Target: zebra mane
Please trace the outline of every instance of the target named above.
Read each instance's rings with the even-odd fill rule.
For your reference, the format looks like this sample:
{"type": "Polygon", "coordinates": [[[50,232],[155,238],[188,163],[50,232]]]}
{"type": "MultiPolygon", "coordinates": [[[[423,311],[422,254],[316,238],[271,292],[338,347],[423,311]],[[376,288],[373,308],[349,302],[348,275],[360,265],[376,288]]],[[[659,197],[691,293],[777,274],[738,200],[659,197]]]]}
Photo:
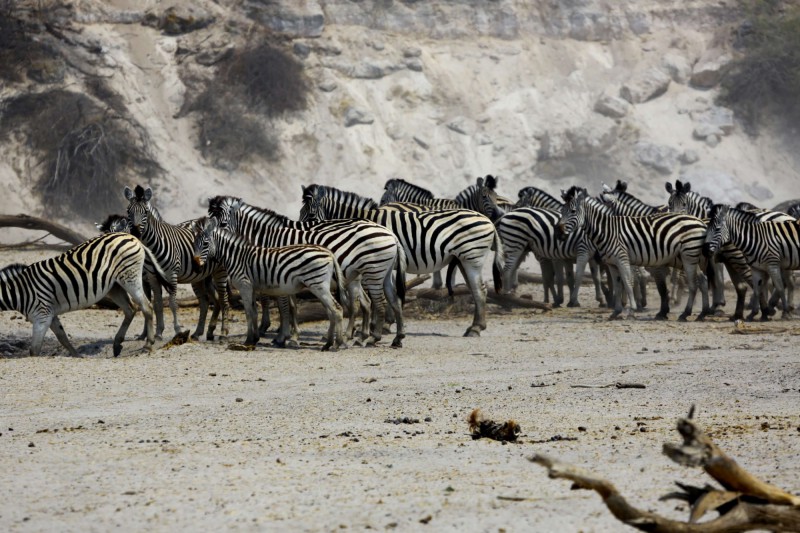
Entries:
{"type": "Polygon", "coordinates": [[[127,229],[129,225],[127,217],[123,215],[115,214],[109,214],[105,220],[101,223],[95,223],[96,228],[100,231],[104,233],[111,232],[113,227],[118,226],[121,224],[125,224],[123,227],[127,229]]]}
{"type": "Polygon", "coordinates": [[[21,263],[14,263],[0,269],[0,281],[7,281],[15,278],[21,274],[28,266],[28,265],[21,263]]]}
{"type": "Polygon", "coordinates": [[[315,198],[319,200],[326,199],[330,199],[338,202],[350,204],[365,209],[376,209],[380,206],[370,198],[361,196],[355,193],[341,190],[336,188],[317,184],[312,184],[305,188],[303,195],[304,202],[308,198],[315,198]]]}
{"type": "Polygon", "coordinates": [[[578,197],[580,195],[590,198],[586,189],[573,185],[566,192],[562,190],[562,198],[566,204],[567,203],[578,197]]]}
{"type": "Polygon", "coordinates": [[[134,190],[134,192],[136,200],[140,201],[144,201],[145,199],[145,190],[142,186],[137,184],[134,190]]]}
{"type": "Polygon", "coordinates": [[[486,175],[484,179],[484,185],[488,188],[494,192],[497,186],[497,180],[499,179],[492,175],[486,175]]]}
{"type": "Polygon", "coordinates": [[[422,196],[426,199],[433,200],[435,197],[433,193],[426,189],[417,185],[408,182],[401,178],[393,178],[388,180],[385,185],[384,190],[397,187],[411,189],[414,193],[422,196]]]}
{"type": "Polygon", "coordinates": [[[737,209],[749,211],[754,210],[761,209],[759,208],[753,204],[748,202],[740,202],[734,207],[737,209]]]}

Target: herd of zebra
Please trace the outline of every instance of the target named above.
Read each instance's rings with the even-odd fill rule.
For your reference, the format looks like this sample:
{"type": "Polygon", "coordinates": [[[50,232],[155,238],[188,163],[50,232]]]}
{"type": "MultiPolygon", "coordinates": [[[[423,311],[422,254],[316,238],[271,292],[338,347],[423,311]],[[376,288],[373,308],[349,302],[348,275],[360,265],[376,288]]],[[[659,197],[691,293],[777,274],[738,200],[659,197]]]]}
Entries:
{"type": "Polygon", "coordinates": [[[306,288],[323,304],[330,323],[323,350],[345,346],[349,339],[368,346],[380,341],[387,321],[397,324],[392,346],[403,346],[405,274],[434,274],[434,286],[442,287],[440,271],[447,267],[444,282],[451,291],[456,271],[460,271],[474,299],[474,316],[465,336],[478,336],[486,327],[486,289],[483,279],[484,262],[493,253],[494,290],[507,293],[516,289],[518,268],[529,252],[541,263],[546,301],[562,304],[564,284],[570,290],[568,306],[576,306],[585,268],[589,264],[598,303],[613,308],[612,318],[646,307],[646,270],[655,282],[661,300],[656,319],[667,319],[670,299],[667,283],[671,271],[684,273],[689,295],[679,321],[692,314],[697,288],[701,289],[702,307],[697,321],[724,305],[723,268],[727,270],[738,296],[733,318],[743,318],[746,289],[752,288],[750,319],[759,312],[766,321],[780,301],[784,317],[790,316],[793,270],[800,269],[800,203],[791,203],[770,211],[747,204],[724,206],[692,191],[689,183],[665,184],[670,198],[665,206],[650,206],[630,194],[622,181],[592,197],[585,188],[572,187],[557,198],[534,186],[521,189],[515,202],[497,195],[497,179],[489,174],[451,199],[435,198],[431,192],[398,178],[387,181],[381,202],[320,184],[303,187],[299,222],[232,196],[210,197],[207,215],[178,224],[166,223],[152,202],[154,192],[148,187],[125,188],[127,215],[111,215],[98,227],[102,234],[58,256],[28,266],[15,263],[0,270],[0,310],[18,310],[34,324],[30,355],[38,355],[48,328],[71,355],[77,355],[58,319],[58,314],[91,306],[107,295],[123,311],[124,319],[114,339],[113,352],[118,355],[137,305],[145,316],[144,345],[149,349],[164,330],[162,287],[167,289],[175,334],[181,333],[176,296],[177,284],[190,284],[199,301],[200,314],[193,338],[199,338],[205,330],[209,307],[214,307],[205,336],[212,340],[219,321],[222,336],[228,336],[228,283],[239,290],[247,319],[246,344],[255,345],[270,326],[266,297],[277,298],[281,321],[273,343],[281,347],[298,339],[293,296],[306,288]],[[264,309],[259,323],[257,305],[264,309]]]}

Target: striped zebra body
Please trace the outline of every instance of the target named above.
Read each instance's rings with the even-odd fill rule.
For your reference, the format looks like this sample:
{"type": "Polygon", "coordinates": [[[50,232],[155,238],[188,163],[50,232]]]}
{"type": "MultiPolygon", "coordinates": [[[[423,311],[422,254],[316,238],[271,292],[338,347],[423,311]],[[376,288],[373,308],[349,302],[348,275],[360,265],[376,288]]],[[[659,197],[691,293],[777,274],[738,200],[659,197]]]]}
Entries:
{"type": "Polygon", "coordinates": [[[759,214],[735,209],[718,203],[711,210],[711,224],[705,242],[705,251],[709,254],[716,253],[723,244],[729,242],[741,250],[752,270],[754,293],[758,294],[761,304],[762,320],[766,320],[769,313],[765,293],[762,289],[762,285],[768,278],[772,281],[782,303],[783,317],[787,318],[791,315],[785,287],[783,271],[791,271],[800,269],[800,225],[795,220],[779,222],[771,221],[759,223],[759,214]]]}
{"type": "MultiPolygon", "coordinates": [[[[266,248],[252,245],[246,238],[229,230],[219,228],[216,218],[209,218],[203,229],[196,237],[194,244],[194,261],[201,267],[211,260],[217,261],[226,269],[231,283],[240,291],[248,322],[246,344],[255,345],[259,339],[255,296],[262,294],[277,297],[291,296],[306,288],[315,295],[325,308],[330,322],[327,338],[323,351],[343,345],[342,328],[342,308],[331,293],[331,283],[336,281],[338,293],[344,285],[343,275],[338,263],[332,252],[326,248],[314,245],[298,245],[275,248],[266,248]]],[[[280,332],[275,342],[280,346],[284,345],[290,333],[289,318],[282,307],[280,332]]]]}
{"type": "Polygon", "coordinates": [[[49,327],[72,356],[78,355],[68,338],[58,318],[59,314],[89,307],[108,295],[124,312],[124,320],[114,338],[113,353],[118,356],[126,333],[135,313],[128,295],[144,313],[147,333],[145,347],[149,349],[154,344],[154,335],[152,306],[144,294],[142,283],[142,271],[146,260],[156,261],[150,252],[139,240],[128,234],[112,233],[102,235],[83,243],[60,255],[29,265],[12,265],[0,270],[0,309],[20,311],[34,326],[30,350],[32,357],[40,353],[44,335],[49,327]]]}
{"type": "MultiPolygon", "coordinates": [[[[713,202],[710,198],[702,196],[691,190],[691,183],[677,180],[674,189],[668,181],[665,189],[670,193],[669,202],[669,208],[671,212],[687,213],[699,218],[710,219],[713,202]]],[[[793,221],[793,217],[779,210],[768,210],[758,209],[751,212],[752,216],[747,219],[752,223],[793,221]]],[[[792,271],[786,270],[782,272],[783,281],[788,290],[788,304],[791,308],[794,289],[794,279],[792,271]]],[[[747,319],[752,319],[758,307],[757,301],[766,299],[766,282],[758,290],[754,290],[751,306],[752,311],[747,319]]],[[[738,258],[737,253],[731,250],[731,244],[719,248],[724,257],[735,262],[738,258]]],[[[780,292],[776,286],[770,299],[770,307],[774,307],[780,296],[780,292]]],[[[724,296],[720,296],[715,292],[715,302],[720,301],[724,304],[724,296]]],[[[739,294],[737,290],[737,310],[740,306],[739,294]]],[[[722,291],[722,284],[718,283],[718,291],[722,291]]],[[[738,268],[737,264],[733,264],[733,268],[738,268]]],[[[716,273],[718,282],[720,274],[716,273]]],[[[762,320],[767,319],[762,314],[762,320]]]]}
{"type": "MultiPolygon", "coordinates": [[[[564,196],[565,202],[559,223],[566,235],[582,227],[612,271],[612,278],[617,286],[619,277],[627,293],[629,303],[635,301],[632,288],[631,265],[650,267],[683,267],[686,271],[690,292],[686,307],[678,320],[685,320],[691,313],[696,291],[696,276],[702,255],[702,245],[707,227],[701,220],[687,215],[663,214],[646,217],[628,217],[614,216],[609,208],[599,200],[589,197],[585,190],[572,187],[564,196]]],[[[622,311],[620,287],[615,286],[614,294],[615,304],[612,318],[617,317],[622,311]]],[[[669,309],[667,294],[661,293],[661,308],[656,318],[665,320],[669,309]]],[[[702,319],[708,311],[707,294],[703,291],[703,311],[697,319],[702,319]]]]}
{"type": "MultiPolygon", "coordinates": [[[[528,252],[532,252],[542,266],[543,277],[546,277],[544,262],[562,261],[567,264],[567,283],[571,290],[570,306],[577,305],[577,295],[585,265],[590,259],[589,249],[582,245],[586,240],[582,230],[575,231],[564,240],[556,233],[556,225],[560,216],[558,212],[545,209],[522,207],[506,213],[496,224],[504,248],[505,262],[503,273],[503,288],[508,291],[517,287],[517,271],[528,252]],[[573,278],[571,264],[578,261],[577,276],[573,278]]],[[[554,299],[557,305],[562,302],[558,299],[554,299]]],[[[556,279],[559,284],[564,282],[560,279],[556,279]]],[[[545,291],[545,301],[547,301],[547,291],[545,291]]],[[[556,278],[560,271],[556,270],[556,278]]]]}
{"type": "Polygon", "coordinates": [[[322,185],[313,185],[303,188],[303,203],[300,216],[302,221],[342,218],[363,218],[382,225],[394,233],[403,247],[406,256],[408,272],[418,274],[430,273],[442,268],[453,260],[458,261],[476,303],[473,323],[465,334],[473,337],[486,327],[485,314],[486,290],[483,283],[482,270],[485,259],[490,250],[495,250],[495,282],[498,289],[501,281],[499,274],[503,264],[502,245],[492,222],[484,216],[469,210],[452,210],[412,213],[380,208],[370,199],[322,185]]]}
{"type": "MultiPolygon", "coordinates": [[[[585,255],[589,258],[588,262],[595,289],[595,299],[601,306],[610,305],[610,299],[602,284],[599,266],[594,257],[595,253],[594,247],[582,231],[577,250],[578,259],[575,268],[575,287],[571,292],[568,307],[576,307],[580,305],[578,301],[578,292],[581,286],[586,264],[580,258],[585,255]]],[[[543,277],[545,301],[548,301],[548,290],[552,292],[555,302],[563,301],[563,284],[560,280],[571,275],[572,266],[560,260],[539,259],[543,277]]],[[[545,209],[559,213],[563,205],[561,201],[541,189],[531,186],[520,189],[514,209],[525,207],[545,209]]]]}
{"type": "MultiPolygon", "coordinates": [[[[125,187],[125,195],[129,202],[127,213],[132,232],[136,236],[152,251],[172,287],[169,291],[169,304],[173,317],[173,324],[176,336],[183,330],[179,322],[176,294],[178,283],[190,283],[200,303],[200,318],[192,338],[199,338],[203,331],[208,308],[208,291],[206,287],[206,279],[212,276],[216,287],[217,300],[209,324],[207,339],[212,340],[219,315],[223,316],[221,322],[222,335],[227,336],[227,282],[225,270],[213,262],[208,263],[198,270],[193,263],[193,247],[195,234],[192,229],[193,221],[188,221],[180,225],[173,225],[163,221],[159,213],[150,203],[152,191],[149,187],[145,189],[137,185],[135,191],[125,187]]],[[[160,290],[155,290],[154,295],[154,305],[158,323],[156,334],[160,336],[164,329],[163,312],[163,303],[160,290]]]]}
{"type": "Polygon", "coordinates": [[[459,208],[458,204],[453,200],[441,198],[437,198],[428,190],[410,183],[398,178],[387,180],[384,188],[384,192],[380,202],[380,206],[384,206],[391,203],[414,204],[432,209],[455,209],[459,208]]]}
{"type": "Polygon", "coordinates": [[[311,224],[294,222],[283,216],[266,209],[248,205],[238,198],[227,196],[220,196],[209,199],[209,216],[220,220],[223,225],[246,238],[254,245],[267,248],[301,244],[313,244],[325,247],[332,251],[343,272],[348,293],[350,323],[347,331],[352,331],[359,302],[365,289],[371,303],[371,317],[363,320],[363,341],[367,346],[380,341],[385,317],[385,305],[388,300],[398,325],[398,330],[392,346],[401,346],[405,335],[402,308],[404,293],[405,253],[395,235],[383,226],[364,220],[345,219],[325,221],[311,224]]]}

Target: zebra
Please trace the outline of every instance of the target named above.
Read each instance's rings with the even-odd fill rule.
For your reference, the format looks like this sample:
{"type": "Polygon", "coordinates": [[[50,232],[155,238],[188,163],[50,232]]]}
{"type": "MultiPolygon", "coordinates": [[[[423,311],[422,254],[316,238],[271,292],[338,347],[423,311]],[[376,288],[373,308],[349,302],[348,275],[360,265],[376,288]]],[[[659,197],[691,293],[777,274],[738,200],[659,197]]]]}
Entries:
{"type": "MultiPolygon", "coordinates": [[[[496,226],[504,247],[505,261],[502,284],[505,291],[512,291],[517,286],[516,277],[519,266],[528,252],[532,251],[539,262],[559,260],[566,262],[577,262],[574,280],[571,267],[567,269],[567,282],[571,290],[569,307],[579,306],[577,296],[585,266],[590,258],[590,249],[583,245],[585,241],[584,231],[578,230],[564,238],[556,231],[560,213],[548,209],[521,207],[507,213],[497,221],[496,226]]],[[[555,300],[557,305],[562,302],[555,300]]]]}
{"type": "Polygon", "coordinates": [[[359,300],[363,299],[362,284],[369,296],[372,306],[372,317],[362,322],[364,344],[371,345],[379,341],[382,335],[385,301],[388,301],[397,322],[397,334],[391,345],[399,348],[405,335],[402,309],[405,287],[405,255],[401,246],[394,234],[383,226],[364,220],[342,220],[328,221],[312,224],[295,222],[268,209],[248,205],[239,198],[230,196],[217,196],[209,199],[208,216],[219,220],[222,227],[226,227],[242,235],[255,245],[268,248],[298,244],[314,244],[326,247],[334,253],[343,271],[348,291],[350,307],[350,320],[347,332],[352,331],[359,300]],[[365,331],[371,322],[372,331],[365,331]],[[396,281],[391,278],[396,271],[396,281]]]}
{"type": "Polygon", "coordinates": [[[459,209],[458,203],[454,200],[442,198],[436,198],[430,191],[399,178],[388,179],[385,184],[384,191],[380,201],[380,206],[392,203],[414,204],[432,209],[459,209]]]}
{"type": "Polygon", "coordinates": [[[122,233],[110,233],[101,235],[76,246],[63,254],[30,265],[12,264],[0,270],[0,310],[15,310],[23,314],[33,325],[30,356],[39,355],[47,328],[51,329],[62,346],[73,356],[79,355],[70,342],[58,318],[59,314],[89,307],[108,295],[124,313],[124,319],[114,338],[113,353],[115,357],[120,354],[126,333],[135,313],[130,299],[143,311],[147,334],[144,348],[150,350],[154,343],[153,309],[143,290],[142,274],[145,263],[151,263],[160,283],[169,285],[153,254],[135,237],[122,233]]]}
{"type": "MultiPolygon", "coordinates": [[[[364,218],[384,226],[394,233],[404,247],[407,263],[407,272],[418,274],[434,272],[453,260],[457,260],[475,302],[475,310],[472,325],[465,331],[465,336],[478,336],[486,327],[486,289],[483,283],[482,274],[483,263],[490,250],[495,250],[493,273],[497,292],[501,287],[501,270],[503,266],[503,248],[495,227],[488,218],[469,210],[451,210],[418,212],[407,212],[381,208],[371,199],[330,187],[315,184],[303,188],[303,203],[300,213],[300,221],[315,221],[339,218],[364,218]]],[[[447,276],[448,287],[452,287],[452,276],[447,276]]]]}
{"type": "MultiPolygon", "coordinates": [[[[691,190],[691,184],[687,182],[683,183],[676,179],[675,189],[668,181],[665,188],[670,194],[668,203],[670,212],[686,213],[704,219],[709,219],[712,208],[714,204],[710,198],[702,196],[691,190]]],[[[753,223],[790,221],[795,218],[779,210],[758,210],[753,219],[753,223]]],[[[716,308],[724,304],[723,284],[721,282],[721,272],[715,271],[717,281],[714,299],[716,308]]],[[[788,289],[789,306],[793,299],[794,281],[792,272],[786,270],[783,274],[784,283],[788,289]]],[[[774,307],[780,296],[776,289],[770,299],[770,307],[774,307]]],[[[730,253],[731,245],[727,245],[722,248],[725,253],[730,253]]],[[[752,304],[752,308],[756,309],[755,300],[752,304]]],[[[754,299],[759,293],[754,291],[754,299]]],[[[749,318],[753,317],[752,312],[749,318]]]]}
{"type": "MultiPolygon", "coordinates": [[[[554,302],[563,302],[563,280],[570,277],[572,267],[570,262],[541,258],[539,260],[543,278],[545,301],[548,302],[548,290],[552,293],[554,302]]],[[[564,203],[538,187],[529,186],[521,189],[518,193],[518,201],[514,205],[514,209],[525,207],[540,208],[560,212],[564,203]]],[[[598,264],[594,257],[595,253],[593,246],[583,234],[578,244],[578,255],[585,253],[589,256],[590,273],[595,287],[595,299],[601,306],[610,305],[611,298],[601,281],[601,276],[598,264]]],[[[571,293],[568,307],[579,307],[578,299],[579,285],[571,293]]],[[[580,266],[576,265],[574,278],[582,281],[584,270],[580,266]]],[[[558,226],[555,233],[560,237],[558,226]]]]}
{"type": "MultiPolygon", "coordinates": [[[[689,286],[689,297],[686,307],[678,319],[683,322],[691,314],[697,288],[696,275],[702,256],[702,245],[706,230],[705,224],[695,217],[668,213],[646,217],[628,217],[614,216],[609,208],[599,200],[589,197],[585,190],[574,186],[562,195],[565,202],[558,223],[566,236],[582,227],[610,269],[614,286],[614,311],[610,318],[617,318],[622,311],[620,279],[627,294],[629,304],[635,301],[632,286],[631,265],[658,267],[653,270],[655,276],[666,276],[664,266],[682,266],[686,272],[689,286]]],[[[662,306],[655,319],[666,319],[669,306],[664,284],[658,283],[662,306]]],[[[697,320],[702,320],[708,311],[707,294],[703,291],[703,308],[697,320]]],[[[633,312],[628,308],[628,316],[633,312]]]]}
{"type": "MultiPolygon", "coordinates": [[[[758,295],[761,304],[762,320],[768,320],[769,311],[762,285],[768,276],[779,295],[783,310],[782,318],[787,319],[791,314],[786,293],[782,271],[800,269],[800,226],[797,221],[767,222],[759,222],[759,214],[741,210],[721,204],[715,204],[711,210],[711,223],[705,241],[704,253],[713,254],[726,242],[730,242],[742,251],[752,269],[752,281],[754,293],[758,295]]],[[[753,302],[753,314],[757,311],[753,302]]]]}
{"type": "MultiPolygon", "coordinates": [[[[307,287],[324,306],[330,322],[326,342],[321,350],[336,349],[344,344],[342,333],[342,308],[337,300],[343,300],[344,278],[338,262],[332,252],[324,247],[306,244],[274,248],[266,248],[252,245],[246,238],[227,229],[220,228],[217,218],[209,217],[202,230],[196,236],[193,247],[194,253],[193,260],[200,269],[212,259],[224,266],[230,281],[240,292],[247,317],[247,331],[246,344],[255,345],[259,339],[255,295],[260,294],[275,296],[286,296],[293,295],[307,287]],[[336,299],[331,294],[331,282],[336,282],[336,299]]],[[[278,346],[283,345],[290,332],[288,310],[281,306],[281,326],[277,341],[278,346]]]]}
{"type": "MultiPolygon", "coordinates": [[[[206,277],[212,276],[216,287],[217,299],[209,324],[206,340],[213,340],[218,316],[222,315],[221,323],[222,337],[227,336],[227,281],[225,271],[212,261],[198,271],[192,261],[193,253],[194,233],[191,228],[191,221],[182,225],[173,225],[163,221],[155,208],[151,205],[152,191],[150,187],[144,188],[137,184],[134,191],[125,186],[124,194],[129,203],[127,212],[132,234],[140,239],[157,257],[159,265],[170,280],[169,303],[172,312],[175,334],[179,334],[182,328],[179,322],[176,294],[178,283],[191,283],[200,305],[200,317],[192,338],[199,338],[204,330],[208,307],[208,295],[205,284],[206,277]]],[[[160,336],[164,329],[162,296],[160,290],[156,290],[154,296],[154,305],[158,322],[156,334],[160,336]]]]}

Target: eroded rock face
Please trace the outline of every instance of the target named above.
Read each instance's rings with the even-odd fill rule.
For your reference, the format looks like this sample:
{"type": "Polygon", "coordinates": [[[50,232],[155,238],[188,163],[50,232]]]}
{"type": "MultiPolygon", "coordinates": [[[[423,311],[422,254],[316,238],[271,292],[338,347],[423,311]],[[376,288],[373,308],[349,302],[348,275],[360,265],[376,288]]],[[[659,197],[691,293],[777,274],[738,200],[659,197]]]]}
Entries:
{"type": "Polygon", "coordinates": [[[319,37],[323,32],[325,21],[325,17],[319,2],[313,1],[296,2],[263,0],[248,0],[246,5],[250,17],[258,21],[273,32],[293,37],[319,37]]]}
{"type": "Polygon", "coordinates": [[[634,155],[637,161],[646,166],[654,169],[662,174],[667,175],[671,174],[677,167],[681,153],[677,150],[668,146],[659,145],[646,141],[640,141],[635,144],[633,148],[634,155]]]}

